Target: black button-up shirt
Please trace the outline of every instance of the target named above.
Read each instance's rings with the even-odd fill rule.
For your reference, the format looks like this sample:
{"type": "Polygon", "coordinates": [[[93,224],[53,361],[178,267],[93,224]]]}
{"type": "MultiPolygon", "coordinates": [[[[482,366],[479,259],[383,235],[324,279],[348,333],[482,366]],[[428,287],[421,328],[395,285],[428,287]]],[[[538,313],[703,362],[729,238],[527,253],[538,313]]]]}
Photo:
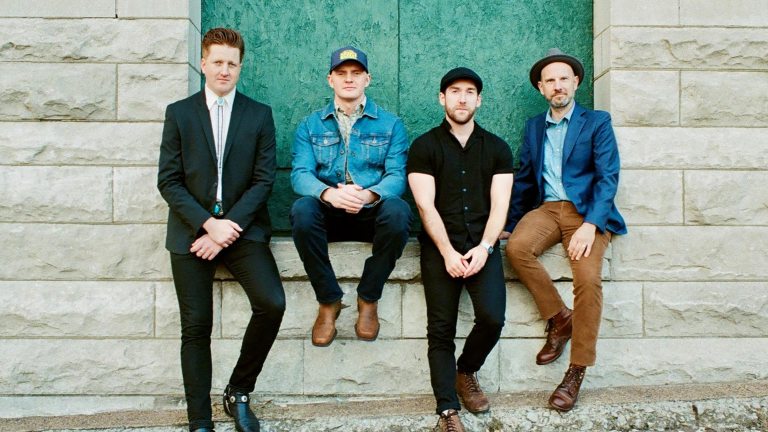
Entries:
{"type": "MultiPolygon", "coordinates": [[[[407,173],[423,173],[435,177],[435,206],[443,221],[450,241],[454,248],[462,253],[480,243],[490,213],[491,203],[490,193],[492,177],[497,174],[513,173],[513,155],[507,143],[497,136],[485,130],[476,123],[473,131],[464,148],[450,131],[450,125],[446,119],[443,123],[417,138],[410,147],[407,165],[407,173]]],[[[420,236],[422,241],[431,240],[424,230],[420,236]]]]}

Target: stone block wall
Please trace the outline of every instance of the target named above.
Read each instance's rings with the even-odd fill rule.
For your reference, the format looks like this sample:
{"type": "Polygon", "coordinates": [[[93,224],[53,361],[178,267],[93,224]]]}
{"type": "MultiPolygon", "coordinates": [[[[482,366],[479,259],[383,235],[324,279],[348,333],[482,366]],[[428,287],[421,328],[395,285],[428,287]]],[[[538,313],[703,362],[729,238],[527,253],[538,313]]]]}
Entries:
{"type": "Polygon", "coordinates": [[[178,315],[163,239],[167,209],[154,185],[165,104],[200,88],[199,61],[201,17],[199,0],[148,1],[144,0],[0,0],[0,234],[3,247],[0,280],[0,399],[0,416],[69,413],[154,406],[158,395],[180,395],[176,336],[178,315]]]}
{"type": "MultiPolygon", "coordinates": [[[[657,0],[640,2],[625,0],[594,0],[595,108],[610,111],[619,141],[623,168],[618,202],[631,234],[614,239],[610,279],[635,283],[642,292],[642,324],[640,337],[626,345],[620,364],[629,366],[640,383],[765,378],[768,362],[748,352],[766,352],[768,321],[768,227],[766,223],[768,166],[768,103],[763,96],[768,88],[768,10],[760,0],[657,0]],[[700,376],[718,362],[720,366],[700,376]]],[[[616,342],[602,339],[604,346],[616,342]]]]}
{"type": "MultiPolygon", "coordinates": [[[[200,1],[190,0],[0,1],[0,239],[3,245],[0,289],[0,417],[178,406],[182,396],[178,349],[178,312],[164,240],[166,208],[155,188],[157,153],[165,104],[199,88],[200,1]]],[[[630,226],[630,235],[616,238],[605,260],[605,306],[597,366],[590,369],[586,387],[768,379],[768,344],[768,213],[768,199],[763,182],[768,180],[768,77],[766,58],[768,12],[759,0],[706,1],[702,0],[594,0],[595,107],[611,111],[621,148],[623,170],[618,203],[630,226]]],[[[409,244],[381,300],[382,331],[373,344],[353,339],[354,308],[341,312],[339,339],[327,348],[314,348],[308,339],[317,304],[290,239],[274,239],[273,248],[287,293],[288,310],[274,349],[257,386],[258,397],[345,395],[352,396],[430,393],[426,355],[424,300],[418,272],[418,246],[409,244]]],[[[508,269],[507,318],[502,340],[480,373],[486,390],[506,392],[551,388],[563,376],[568,356],[545,368],[532,361],[541,345],[544,327],[527,292],[508,269]]],[[[236,357],[249,310],[238,285],[223,271],[215,285],[214,392],[223,388],[236,357]]],[[[331,252],[346,293],[345,303],[355,305],[355,281],[370,247],[355,243],[334,245],[331,252]]],[[[555,246],[544,259],[568,302],[570,272],[561,248],[555,246]]],[[[458,350],[472,323],[472,306],[466,296],[461,303],[458,350]]]]}

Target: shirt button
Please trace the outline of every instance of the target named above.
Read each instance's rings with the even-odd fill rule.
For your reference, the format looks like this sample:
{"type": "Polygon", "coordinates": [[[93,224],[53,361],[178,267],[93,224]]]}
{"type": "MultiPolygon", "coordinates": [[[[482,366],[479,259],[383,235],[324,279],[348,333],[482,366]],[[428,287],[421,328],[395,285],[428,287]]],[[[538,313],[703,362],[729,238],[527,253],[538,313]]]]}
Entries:
{"type": "Polygon", "coordinates": [[[341,149],[340,154],[345,154],[345,152],[346,151],[342,150],[341,149]]]}
{"type": "Polygon", "coordinates": [[[465,206],[464,209],[465,211],[468,210],[468,206],[465,206]]]}
{"type": "Polygon", "coordinates": [[[461,173],[462,175],[465,174],[465,170],[462,170],[461,173]]]}
{"type": "Polygon", "coordinates": [[[463,188],[462,191],[465,192],[468,190],[465,188],[463,188]]]}

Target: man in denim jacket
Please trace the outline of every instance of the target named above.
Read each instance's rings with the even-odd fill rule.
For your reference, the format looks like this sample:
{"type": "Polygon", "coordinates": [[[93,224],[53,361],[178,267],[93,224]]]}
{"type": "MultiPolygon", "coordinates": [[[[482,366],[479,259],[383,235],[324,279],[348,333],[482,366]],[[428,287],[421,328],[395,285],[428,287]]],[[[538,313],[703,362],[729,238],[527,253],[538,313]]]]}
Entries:
{"type": "Polygon", "coordinates": [[[407,157],[408,140],[403,123],[399,118],[381,108],[364,95],[371,80],[365,52],[349,46],[333,51],[327,80],[334,93],[333,102],[303,119],[296,132],[292,152],[292,166],[291,181],[294,191],[301,196],[292,206],[290,217],[294,242],[319,302],[319,312],[312,330],[312,343],[316,346],[328,346],[337,334],[335,322],[341,310],[343,294],[329,259],[328,242],[341,241],[364,241],[373,243],[372,254],[366,261],[357,291],[358,318],[355,327],[357,338],[373,342],[379,334],[377,303],[382,294],[384,284],[391,273],[407,242],[411,213],[409,205],[400,198],[405,189],[405,165],[407,157]]]}

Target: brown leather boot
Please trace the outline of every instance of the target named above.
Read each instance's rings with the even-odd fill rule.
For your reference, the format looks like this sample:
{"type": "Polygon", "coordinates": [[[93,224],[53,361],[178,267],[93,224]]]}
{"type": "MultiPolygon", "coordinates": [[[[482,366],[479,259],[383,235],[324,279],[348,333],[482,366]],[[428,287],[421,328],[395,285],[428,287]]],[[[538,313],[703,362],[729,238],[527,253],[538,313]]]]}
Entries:
{"type": "Polygon", "coordinates": [[[328,304],[320,303],[317,317],[312,329],[312,344],[319,347],[325,347],[331,344],[337,335],[337,331],[335,326],[335,322],[339,315],[342,308],[341,300],[328,304]]]}
{"type": "Polygon", "coordinates": [[[536,362],[539,365],[545,365],[553,362],[560,357],[567,343],[570,339],[572,334],[572,310],[565,307],[556,315],[549,319],[545,330],[547,333],[547,339],[544,346],[537,355],[536,362]]]}
{"type": "Polygon", "coordinates": [[[478,413],[487,412],[490,408],[490,402],[481,389],[475,373],[467,373],[457,372],[456,383],[456,391],[462,403],[467,410],[473,413],[478,413]]]}
{"type": "Polygon", "coordinates": [[[358,297],[357,302],[359,315],[355,327],[356,334],[359,339],[367,341],[374,341],[377,337],[379,332],[380,326],[377,313],[377,302],[368,302],[358,297]]]}
{"type": "Polygon", "coordinates": [[[579,391],[585,375],[586,366],[582,366],[571,364],[570,365],[561,383],[555,390],[549,400],[549,406],[556,410],[564,412],[569,411],[573,408],[578,397],[579,391]]]}
{"type": "Polygon", "coordinates": [[[449,409],[444,413],[440,413],[437,426],[440,432],[464,432],[465,430],[462,424],[457,411],[453,409],[449,409]]]}

